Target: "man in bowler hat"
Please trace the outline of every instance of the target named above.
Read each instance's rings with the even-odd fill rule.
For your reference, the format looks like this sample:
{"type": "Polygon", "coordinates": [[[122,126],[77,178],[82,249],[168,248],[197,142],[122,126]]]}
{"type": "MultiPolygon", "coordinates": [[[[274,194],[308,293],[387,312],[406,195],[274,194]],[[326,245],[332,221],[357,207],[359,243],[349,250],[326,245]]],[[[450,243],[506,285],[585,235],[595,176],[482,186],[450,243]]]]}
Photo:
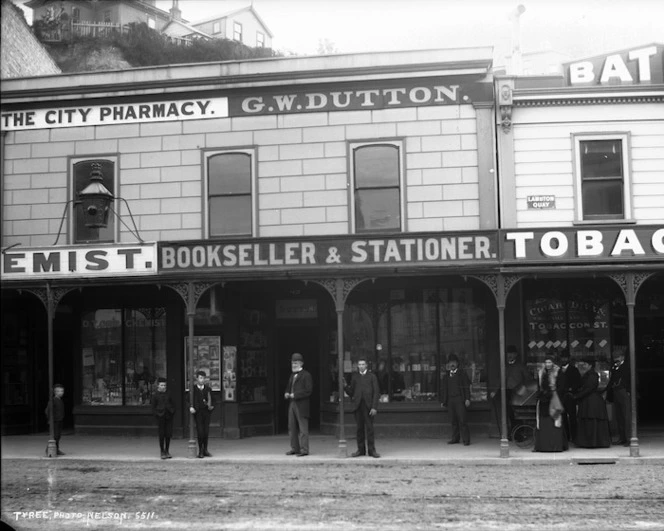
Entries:
{"type": "Polygon", "coordinates": [[[311,374],[303,368],[304,364],[303,357],[300,353],[293,353],[291,360],[291,374],[284,395],[285,399],[289,401],[288,424],[291,448],[285,455],[295,455],[299,457],[309,455],[309,435],[310,397],[312,393],[313,383],[311,374]]]}
{"type": "Polygon", "coordinates": [[[470,382],[468,377],[464,371],[458,368],[459,362],[458,357],[454,354],[450,354],[448,362],[448,369],[445,373],[442,383],[442,390],[441,394],[442,402],[442,406],[448,408],[452,430],[452,436],[447,444],[454,444],[459,443],[461,437],[464,445],[470,445],[470,436],[467,421],[467,409],[470,405],[470,382]]]}
{"type": "Polygon", "coordinates": [[[359,358],[357,365],[358,371],[352,374],[350,385],[346,387],[346,391],[351,398],[357,429],[357,451],[353,453],[351,457],[365,456],[368,450],[368,455],[375,458],[381,457],[375,450],[374,429],[373,422],[376,414],[380,395],[379,385],[376,375],[368,371],[366,358],[359,358]],[[366,431],[366,448],[365,445],[365,429],[366,431]]]}

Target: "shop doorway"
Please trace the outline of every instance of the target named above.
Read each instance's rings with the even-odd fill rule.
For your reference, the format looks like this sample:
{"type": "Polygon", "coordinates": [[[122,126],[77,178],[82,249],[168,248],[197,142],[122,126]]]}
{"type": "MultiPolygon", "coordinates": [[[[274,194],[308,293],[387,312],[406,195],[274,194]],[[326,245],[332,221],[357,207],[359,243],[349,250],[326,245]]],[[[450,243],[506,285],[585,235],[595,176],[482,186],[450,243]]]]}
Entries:
{"type": "Polygon", "coordinates": [[[313,381],[313,390],[310,402],[310,419],[309,426],[311,431],[320,429],[320,381],[319,374],[320,364],[319,331],[317,327],[312,325],[300,326],[290,326],[277,325],[277,373],[278,377],[276,402],[277,406],[275,433],[288,433],[288,402],[284,400],[284,394],[291,372],[291,355],[296,351],[303,355],[305,369],[311,373],[313,381]]]}

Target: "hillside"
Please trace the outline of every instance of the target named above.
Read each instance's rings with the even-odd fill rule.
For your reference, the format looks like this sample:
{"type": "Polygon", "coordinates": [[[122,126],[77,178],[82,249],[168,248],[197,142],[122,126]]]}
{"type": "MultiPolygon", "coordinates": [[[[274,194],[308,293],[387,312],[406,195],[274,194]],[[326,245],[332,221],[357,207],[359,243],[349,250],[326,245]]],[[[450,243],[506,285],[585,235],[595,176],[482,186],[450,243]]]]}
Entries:
{"type": "MultiPolygon", "coordinates": [[[[43,44],[64,73],[122,69],[147,66],[249,59],[280,56],[278,52],[265,48],[251,48],[234,41],[222,39],[211,41],[196,40],[189,46],[176,45],[167,41],[160,35],[143,24],[131,24],[129,32],[106,38],[76,38],[71,42],[47,42],[42,38],[43,44]]],[[[34,31],[39,39],[42,35],[37,24],[34,31]]]]}

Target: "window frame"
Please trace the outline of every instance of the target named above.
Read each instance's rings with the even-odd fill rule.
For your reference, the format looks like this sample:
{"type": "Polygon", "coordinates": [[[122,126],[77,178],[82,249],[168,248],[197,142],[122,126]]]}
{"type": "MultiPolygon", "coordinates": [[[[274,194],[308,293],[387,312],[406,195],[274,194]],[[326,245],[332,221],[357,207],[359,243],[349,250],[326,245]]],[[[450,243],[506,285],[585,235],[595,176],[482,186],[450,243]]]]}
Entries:
{"type": "Polygon", "coordinates": [[[604,132],[600,133],[572,133],[573,165],[575,202],[575,224],[595,224],[623,222],[628,222],[632,220],[633,212],[632,182],[631,173],[631,136],[629,132],[604,132]],[[583,209],[583,179],[581,159],[582,153],[582,143],[589,141],[620,141],[622,162],[623,217],[586,218],[583,209]]]}
{"type": "Polygon", "coordinates": [[[396,231],[401,232],[407,232],[406,208],[405,165],[405,142],[403,138],[394,138],[390,139],[386,139],[366,141],[356,141],[348,142],[348,156],[349,166],[347,187],[349,191],[349,199],[348,203],[349,211],[349,234],[358,234],[385,233],[396,231]],[[356,190],[355,185],[355,153],[358,149],[369,146],[381,146],[379,145],[396,147],[398,151],[398,162],[399,180],[398,184],[399,196],[399,205],[400,225],[398,229],[363,231],[358,231],[356,226],[355,195],[356,190]]]}
{"type": "Polygon", "coordinates": [[[202,154],[203,158],[203,191],[202,204],[203,226],[204,229],[203,234],[204,239],[216,238],[233,239],[245,238],[249,236],[254,237],[258,237],[258,215],[257,208],[258,204],[257,185],[257,150],[255,146],[243,146],[234,148],[214,149],[204,150],[202,154]],[[251,160],[250,166],[251,170],[250,183],[251,223],[251,230],[250,234],[210,235],[209,188],[209,182],[210,176],[208,171],[209,159],[217,155],[223,155],[225,154],[245,154],[250,156],[251,160]]]}
{"type": "Polygon", "coordinates": [[[257,30],[256,35],[256,47],[265,48],[265,34],[257,30]]]}
{"type": "Polygon", "coordinates": [[[221,21],[217,20],[212,23],[212,34],[220,34],[221,32],[221,21]]]}
{"type": "Polygon", "coordinates": [[[67,243],[75,245],[114,244],[120,242],[120,223],[116,218],[121,215],[119,198],[119,163],[120,157],[116,154],[102,154],[100,155],[90,155],[82,157],[78,156],[68,158],[68,188],[67,195],[68,199],[72,200],[68,208],[69,219],[68,226],[67,243]],[[109,215],[114,221],[112,242],[99,241],[95,242],[91,241],[77,241],[76,233],[75,210],[75,180],[74,168],[75,164],[88,161],[103,160],[112,161],[114,166],[113,185],[113,191],[114,199],[111,204],[116,216],[111,212],[109,215]]]}
{"type": "Polygon", "coordinates": [[[243,42],[243,26],[240,22],[234,21],[233,22],[233,40],[240,42],[243,42]],[[239,38],[235,37],[239,34],[239,38]],[[238,26],[239,28],[239,33],[238,30],[238,26]]]}

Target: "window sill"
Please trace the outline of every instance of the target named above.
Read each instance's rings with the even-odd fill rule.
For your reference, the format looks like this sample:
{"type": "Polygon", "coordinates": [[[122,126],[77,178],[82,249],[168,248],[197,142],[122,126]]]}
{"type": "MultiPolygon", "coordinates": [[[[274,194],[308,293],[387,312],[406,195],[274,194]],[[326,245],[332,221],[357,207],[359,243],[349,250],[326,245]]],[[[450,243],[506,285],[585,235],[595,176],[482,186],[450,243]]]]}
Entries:
{"type": "Polygon", "coordinates": [[[637,223],[637,221],[633,219],[616,219],[614,220],[576,220],[572,222],[574,226],[599,225],[633,225],[637,223]]]}

